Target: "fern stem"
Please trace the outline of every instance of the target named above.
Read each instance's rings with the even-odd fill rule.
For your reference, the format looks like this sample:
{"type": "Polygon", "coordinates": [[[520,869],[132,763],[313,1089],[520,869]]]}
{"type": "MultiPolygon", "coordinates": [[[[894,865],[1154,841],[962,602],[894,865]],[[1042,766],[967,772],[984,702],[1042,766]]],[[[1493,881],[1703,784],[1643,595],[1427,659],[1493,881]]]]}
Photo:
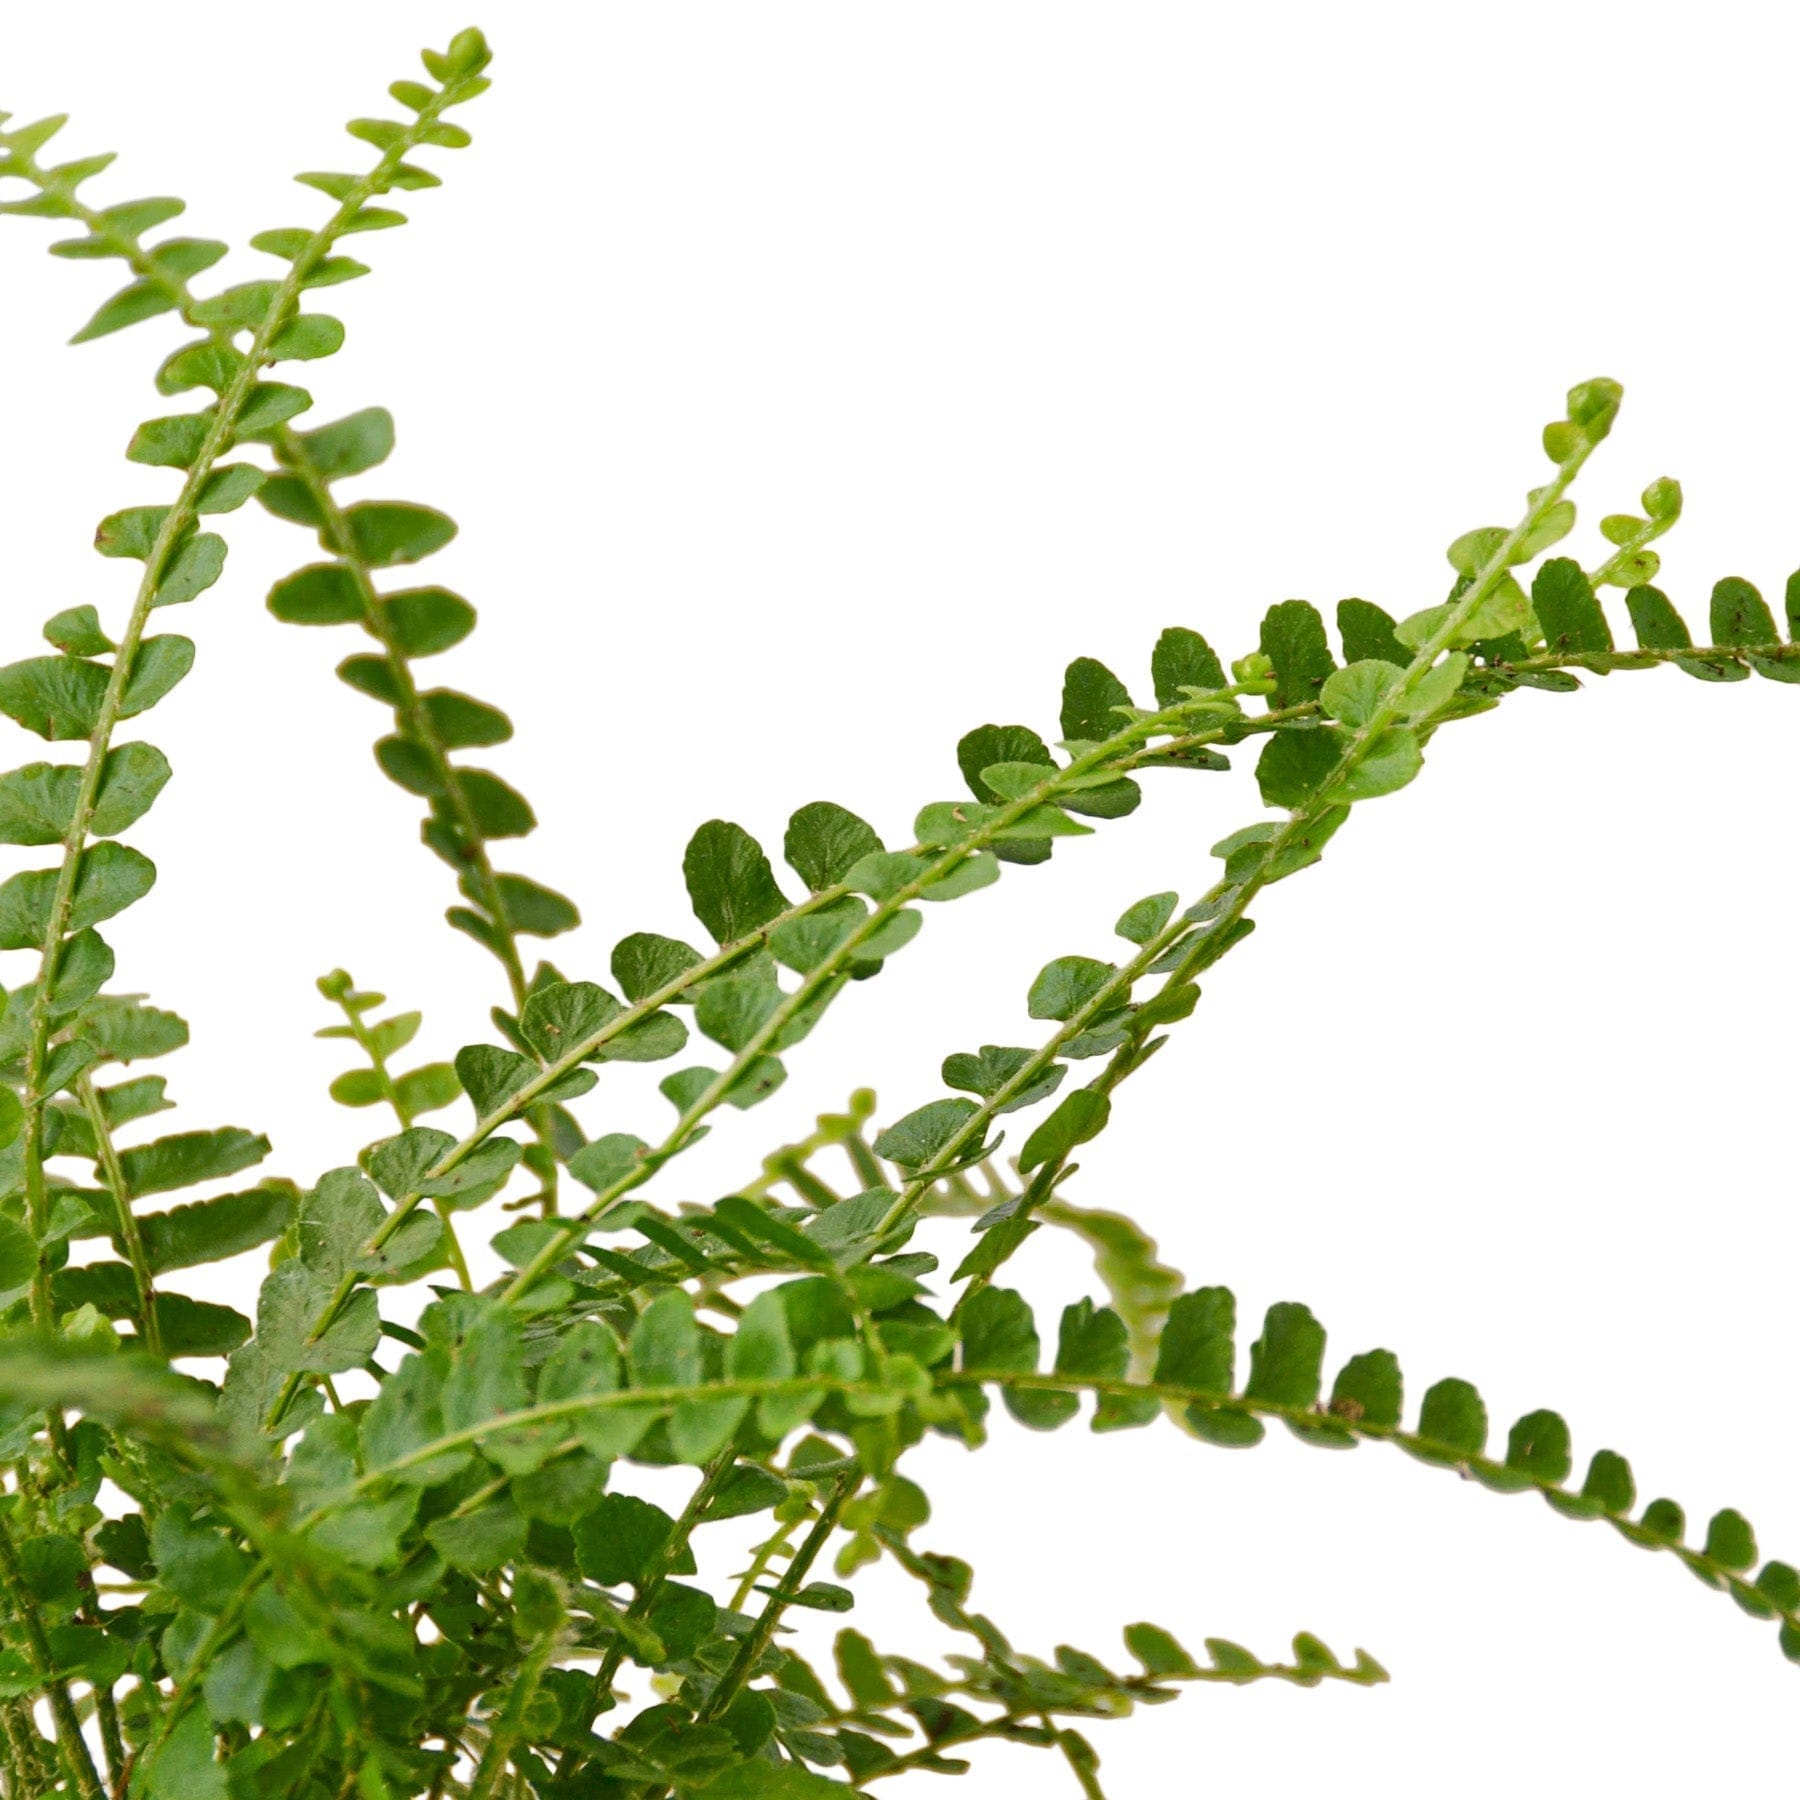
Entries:
{"type": "Polygon", "coordinates": [[[718,1717],[736,1696],[773,1637],[782,1616],[835,1529],[842,1508],[857,1482],[854,1475],[838,1475],[814,1525],[794,1554],[750,1632],[741,1640],[730,1665],[697,1713],[696,1722],[703,1725],[718,1717]]]}
{"type": "Polygon", "coordinates": [[[97,1156],[105,1182],[114,1199],[122,1243],[133,1274],[145,1347],[159,1357],[164,1349],[160,1330],[153,1277],[138,1221],[132,1209],[131,1197],[101,1098],[86,1072],[77,1077],[76,1094],[95,1140],[97,1156]]]}
{"type": "MultiPolygon", "coordinates": [[[[685,1550],[705,1508],[736,1464],[735,1452],[729,1447],[708,1465],[658,1551],[655,1566],[625,1612],[629,1620],[640,1620],[647,1616],[664,1587],[672,1568],[685,1550]]],[[[605,1653],[595,1677],[595,1693],[603,1711],[612,1704],[612,1685],[627,1650],[623,1638],[617,1638],[605,1653]]]]}
{"type": "MultiPolygon", "coordinates": [[[[325,521],[322,535],[342,566],[348,570],[362,608],[364,630],[378,643],[401,700],[394,709],[408,733],[423,746],[431,762],[438,788],[437,800],[452,817],[460,852],[494,926],[495,952],[505,973],[515,1014],[521,1011],[530,990],[518,944],[486,845],[441,735],[420,699],[412,670],[383,613],[370,566],[356,551],[353,532],[331,488],[295,432],[284,423],[270,440],[278,461],[302,481],[325,521]]],[[[537,1169],[547,1214],[555,1213],[558,1181],[553,1125],[547,1105],[530,1108],[525,1117],[544,1152],[537,1169]]],[[[464,1288],[472,1287],[459,1245],[450,1251],[464,1288]]],[[[437,1211],[449,1232],[449,1208],[439,1204],[437,1211]]]]}
{"type": "Polygon", "coordinates": [[[50,1001],[103,769],[141,643],[173,550],[196,517],[199,495],[216,462],[233,441],[239,416],[256,380],[272,360],[271,344],[298,298],[307,276],[366,202],[387,185],[387,179],[408,153],[425,141],[444,107],[455,102],[454,89],[439,89],[381,155],[372,171],[355,180],[328,221],[313,233],[275,289],[240,366],[219,396],[202,443],[156,533],[96,714],[78,784],[49,911],[26,1033],[24,1155],[28,1216],[39,1251],[32,1289],[33,1319],[45,1331],[53,1324],[48,1262],[46,1187],[43,1168],[42,1113],[49,1095],[42,1091],[50,1026],[50,1001]]]}
{"type": "Polygon", "coordinates": [[[527,1712],[545,1673],[561,1645],[557,1632],[547,1632],[525,1659],[514,1676],[501,1711],[490,1730],[487,1743],[467,1792],[467,1800],[489,1800],[524,1732],[527,1712]]]}
{"type": "Polygon", "coordinates": [[[58,1745],[69,1779],[86,1800],[105,1800],[100,1780],[65,1683],[54,1677],[55,1662],[38,1608],[25,1581],[6,1513],[0,1510],[0,1588],[23,1631],[27,1655],[39,1687],[47,1699],[56,1729],[58,1745]]]}
{"type": "MultiPolygon", "coordinates": [[[[333,996],[345,1018],[354,1040],[365,1053],[377,1078],[383,1096],[395,1114],[402,1131],[410,1129],[414,1121],[412,1111],[405,1103],[388,1067],[386,1054],[356,1008],[349,1004],[350,990],[346,988],[333,996]]],[[[472,1277],[446,1201],[438,1200],[433,1203],[443,1231],[446,1252],[463,1291],[473,1292],[472,1277]]]]}
{"type": "Polygon", "coordinates": [[[441,803],[451,813],[467,871],[482,894],[481,902],[494,922],[498,957],[505,971],[515,1012],[522,1009],[530,987],[485,843],[439,732],[420,699],[411,667],[382,611],[369,563],[357,553],[350,526],[327,481],[295,432],[284,423],[272,434],[271,443],[278,462],[302,481],[325,522],[321,534],[328,548],[350,575],[362,608],[364,630],[376,641],[400,697],[394,708],[407,733],[423,746],[431,762],[441,803]]]}
{"type": "Polygon", "coordinates": [[[767,1573],[774,1562],[784,1555],[791,1555],[791,1539],[805,1519],[797,1518],[786,1523],[754,1551],[751,1563],[740,1578],[728,1604],[731,1612],[741,1612],[756,1588],[756,1583],[767,1573]]]}

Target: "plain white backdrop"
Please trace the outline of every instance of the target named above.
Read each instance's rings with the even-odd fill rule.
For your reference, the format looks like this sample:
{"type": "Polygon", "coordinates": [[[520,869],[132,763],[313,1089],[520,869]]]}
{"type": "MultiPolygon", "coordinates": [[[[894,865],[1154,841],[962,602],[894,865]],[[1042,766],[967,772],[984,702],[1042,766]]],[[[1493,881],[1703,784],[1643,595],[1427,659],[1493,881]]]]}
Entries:
{"type": "MultiPolygon", "coordinates": [[[[1452,536],[1517,516],[1566,386],[1604,372],[1628,388],[1619,427],[1580,485],[1585,534],[1663,472],[1687,488],[1663,583],[1695,622],[1721,574],[1778,588],[1799,558],[1792,18],[1767,5],[597,5],[512,0],[488,17],[496,83],[407,230],[358,240],[376,276],[323,298],[351,328],[344,354],[307,372],[321,420],[378,401],[399,418],[399,451],[361,490],[444,506],[464,529],[430,570],[481,608],[482,627],[442,675],[511,711],[519,736],[493,757],[544,821],[509,864],[578,896],[590,923],[551,952],[569,975],[598,977],[624,931],[691,932],[679,854],[701,818],[735,817],[773,846],[797,804],[833,797],[902,843],[919,804],[956,794],[955,738],[986,719],[1053,727],[1063,663],[1096,654],[1141,689],[1155,634],[1180,621],[1242,655],[1271,601],[1365,595],[1402,614],[1441,597],[1452,536]]],[[[1358,812],[1320,867],[1259,902],[1259,936],[1210,976],[1202,1009],[1121,1102],[1070,1197],[1137,1212],[1191,1280],[1313,1305],[1342,1354],[1391,1345],[1417,1392],[1445,1373],[1476,1379],[1503,1422],[1541,1404],[1634,1459],[1642,1492],[1747,1511],[1771,1554],[1800,1558],[1800,1460],[1793,1437],[1795,858],[1790,792],[1800,693],[1767,682],[1710,688],[1665,671],[1535,695],[1441,736],[1417,785],[1358,812]]],[[[1117,1630],[1138,1617],[1277,1653],[1296,1628],[1370,1648],[1396,1677],[1382,1691],[1207,1690],[1094,1735],[1110,1794],[1745,1793],[1789,1770],[1797,1682],[1767,1627],[1616,1537],[1380,1452],[1212,1451],[1169,1432],[1037,1438],[1003,1422],[978,1463],[945,1446],[918,1455],[937,1513],[919,1540],[977,1563],[977,1598],[1029,1649],[1069,1640],[1121,1661],[1117,1630]]],[[[122,977],[191,1019],[195,1043],[167,1068],[187,1122],[267,1129],[280,1171],[309,1180],[375,1129],[331,1106],[315,976],[337,963],[428,1015],[423,1047],[442,1055],[483,1034],[494,967],[438,924],[449,882],[367,753],[384,715],[330,676],[350,637],[276,626],[261,596],[310,546],[253,507],[232,519],[226,580],[176,620],[201,646],[194,676],[148,723],[177,776],[134,839],[162,869],[155,895],[111,928],[122,977]]],[[[188,196],[186,230],[232,239],[322,216],[290,174],[364,156],[339,129],[467,19],[436,4],[89,3],[0,25],[7,107],[75,113],[66,153],[125,152],[97,193],[188,196]]],[[[842,1003],[771,1104],[719,1132],[687,1180],[702,1198],[864,1083],[890,1118],[933,1096],[946,1051],[1025,1040],[1024,988],[1051,954],[1106,954],[1113,917],[1142,892],[1207,885],[1211,842],[1260,814],[1245,753],[1231,777],[1164,777],[1136,816],[932,918],[917,947],[842,1003]]],[[[86,548],[100,513],[162,496],[167,480],[119,459],[177,329],[165,321],[64,351],[114,270],[45,259],[46,226],[4,220],[0,560],[11,656],[31,655],[40,619],[85,600],[118,619],[134,572],[86,548]]],[[[1015,1266],[1046,1315],[1092,1285],[1080,1257],[1038,1237],[1015,1266]]],[[[1062,1770],[1000,1748],[979,1753],[970,1793],[1061,1792],[1062,1770]]],[[[590,1128],[654,1132],[664,1103],[629,1079],[586,1103],[590,1128]]],[[[897,1647],[930,1648],[916,1610],[876,1582],[864,1621],[897,1647]]]]}

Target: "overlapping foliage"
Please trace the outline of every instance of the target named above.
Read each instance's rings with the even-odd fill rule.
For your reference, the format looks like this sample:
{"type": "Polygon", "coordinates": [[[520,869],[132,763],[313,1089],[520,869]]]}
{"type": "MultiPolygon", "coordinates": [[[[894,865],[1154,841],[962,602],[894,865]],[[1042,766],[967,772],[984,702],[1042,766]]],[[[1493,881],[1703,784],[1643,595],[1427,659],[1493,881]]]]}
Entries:
{"type": "Polygon", "coordinates": [[[83,190],[110,158],[45,164],[60,119],[0,132],[6,211],[75,227],[52,250],[130,270],[77,340],[171,314],[194,333],[160,364],[158,391],[199,402],[141,425],[127,452],[176,488],[100,521],[96,549],[143,565],[135,600],[113,636],[90,606],[48,620],[50,651],[0,668],[0,712],[69,755],[0,775],[0,841],[52,853],[0,886],[0,945],[36,958],[0,1022],[0,1458],[0,1711],[6,1791],[189,1800],[449,1794],[812,1796],[916,1770],[962,1770],[961,1746],[996,1737],[1055,1751],[1082,1792],[1099,1793],[1098,1757],[1079,1728],[1200,1683],[1382,1681],[1380,1665],[1300,1634],[1284,1663],[1211,1638],[1198,1658],[1155,1624],[1125,1629],[1129,1671],[1069,1645],[1035,1657],[971,1607],[968,1566],[920,1545],[930,1507],[902,1464],[928,1433],[979,1446],[994,1397],[1027,1427],[1122,1430],[1164,1420],[1209,1446],[1250,1447],[1273,1421],[1324,1449],[1378,1441],[1665,1553],[1764,1621],[1800,1661],[1800,1577],[1726,1510],[1692,1543],[1679,1505],[1638,1499],[1626,1460],[1600,1449],[1579,1484],[1562,1418],[1534,1410],[1492,1452],[1486,1405],[1466,1380],[1439,1379],[1409,1414],[1396,1356],[1377,1347],[1327,1367],[1325,1330],[1303,1304],[1271,1306],[1243,1364],[1231,1292],[1186,1284],[1135,1222],[1065,1193],[1077,1151],[1114,1121],[1118,1091],[1197,1009],[1201,974],[1248,937],[1259,893],[1314,864],[1357,808],[1416,779],[1437,731],[1495,708],[1520,686],[1571,693],[1583,674],[1673,666],[1698,680],[1800,679],[1800,575],[1788,583],[1782,627],[1748,581],[1720,581],[1702,645],[1652,580],[1681,495],[1667,479],[1599,528],[1610,549],[1595,569],[1550,553],[1576,524],[1568,489],[1618,411],[1615,384],[1585,382],[1543,436],[1551,472],[1516,523],[1458,537],[1447,598],[1403,617],[1348,599],[1334,620],[1287,600],[1230,668],[1190,626],[1163,631],[1139,691],[1089,657],[1070,664],[1053,741],[1027,725],[981,725],[955,748],[968,793],[930,800],[898,848],[834,801],[800,806],[775,859],[732,821],[701,824],[682,870],[702,940],[635,929],[575,979],[521,947],[580,922],[574,902],[492,859],[535,823],[522,795],[463,756],[511,737],[500,710],[416,672],[474,628],[474,608],[444,587],[393,585],[456,530],[434,507],[339,493],[388,458],[395,425],[379,406],[315,426],[308,392],[273,371],[336,352],[345,329],[309,297],[367,272],[340,240],[404,222],[385,198],[437,182],[413,155],[469,141],[445,116],[486,87],[487,45],[467,31],[391,91],[405,118],[354,121],[367,170],[300,177],[335,204],[326,221],[252,239],[285,272],[198,296],[190,284],[226,253],[209,239],[146,237],[182,211],[173,199],[90,205],[83,190]],[[170,778],[167,758],[123,729],[177,687],[197,651],[152,615],[205,594],[225,572],[226,539],[205,525],[250,500],[315,534],[319,553],[269,593],[278,621],[363,631],[339,676],[393,715],[375,762],[425,805],[422,839],[456,876],[450,922],[497,958],[506,981],[493,1036],[442,1065],[395,1066],[420,1024],[338,970],[319,983],[352,1060],[330,1090],[349,1109],[387,1109],[393,1129],[304,1186],[277,1177],[219,1192],[270,1154],[252,1129],[133,1130],[168,1107],[162,1077],[127,1070],[187,1041],[178,1016],[121,991],[101,925],[151,892],[155,866],[122,841],[170,778]],[[772,1094],[845,985],[880,975],[940,905],[1051,860],[1058,840],[1103,834],[1159,772],[1223,772],[1249,739],[1264,816],[1218,843],[1219,879],[1201,896],[1159,892],[1124,909],[1112,952],[1056,957],[1021,994],[1036,1040],[948,1053],[943,1088],[875,1133],[866,1093],[722,1199],[678,1199],[669,1170],[720,1118],[772,1094]],[[889,1559],[964,1647],[927,1667],[845,1627],[823,1672],[786,1635],[792,1617],[850,1612],[856,1570],[889,1559]],[[1004,1266],[1045,1227],[1083,1237],[1105,1292],[1062,1307],[1053,1350],[1004,1266]],[[621,1119],[590,1097],[612,1061],[664,1062],[666,1114],[621,1119]],[[268,1248],[252,1314],[184,1294],[181,1271],[268,1248]],[[457,1233],[485,1223],[508,1274],[477,1291],[457,1233]],[[646,1499],[631,1469],[688,1470],[678,1513],[646,1499]],[[1636,642],[1619,648],[1601,595],[1621,592],[1636,642]]]}

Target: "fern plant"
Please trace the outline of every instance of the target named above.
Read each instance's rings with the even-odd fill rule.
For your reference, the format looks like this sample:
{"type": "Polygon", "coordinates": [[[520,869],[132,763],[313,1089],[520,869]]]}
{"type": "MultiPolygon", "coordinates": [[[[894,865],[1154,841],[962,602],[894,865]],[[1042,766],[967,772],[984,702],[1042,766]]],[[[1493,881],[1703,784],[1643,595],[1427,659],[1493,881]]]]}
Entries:
{"type": "Polygon", "coordinates": [[[1082,1793],[1102,1791],[1086,1726],[1205,1683],[1380,1683],[1380,1664],[1301,1633],[1281,1656],[1133,1623],[1120,1650],[1022,1648],[971,1600],[972,1570],[935,1543],[907,1454],[930,1434],[979,1448],[994,1401],[1031,1429],[1173,1427],[1209,1447],[1250,1448],[1276,1423],[1318,1449],[1373,1444],[1612,1529],[1729,1597],[1800,1661],[1800,1579],[1729,1509],[1694,1531],[1672,1499],[1640,1500],[1626,1459],[1600,1448],[1580,1473],[1560,1415],[1534,1410],[1497,1437],[1475,1386],[1440,1378],[1410,1405],[1391,1350],[1335,1356],[1308,1305],[1281,1303],[1241,1336],[1232,1293],[1165,1268],[1143,1226],[1082,1196],[1074,1157],[1131,1108],[1120,1091],[1197,1010],[1200,976],[1249,937],[1262,891],[1317,864],[1339,829],[1419,776],[1436,733],[1497,709],[1520,687],[1573,694],[1585,675],[1663,668],[1705,681],[1800,680],[1800,575],[1788,581],[1782,624],[1749,581],[1718,582],[1701,643],[1654,579],[1681,492],[1655,480],[1636,514],[1604,517],[1595,565],[1552,553],[1576,525],[1570,487],[1614,425],[1619,387],[1587,380],[1542,434],[1549,470],[1514,522],[1457,536],[1447,597],[1397,620],[1371,602],[1281,603],[1230,667],[1191,626],[1164,630],[1136,689],[1088,657],[1070,663],[1054,728],[983,724],[955,746],[967,792],[929,799],[900,845],[834,801],[800,805],[774,859],[735,823],[702,823],[682,867],[702,939],[631,930],[602,971],[562,971],[527,945],[578,924],[575,902],[508,866],[533,809],[470,755],[511,735],[505,715],[424,668],[476,625],[466,599],[407,573],[455,535],[442,511],[340,491],[388,457],[395,427],[379,406],[319,425],[294,368],[343,344],[316,291],[369,273],[344,242],[405,222],[392,197],[438,183],[418,155],[468,144],[456,114],[488,86],[486,42],[468,30],[390,90],[401,116],[353,121],[361,172],[303,174],[329,212],[251,240],[275,272],[197,293],[224,244],[158,233],[182,203],[87,199],[109,157],[51,160],[60,118],[0,130],[6,213],[57,222],[57,255],[123,262],[129,275],[76,341],[172,314],[186,332],[155,378],[178,407],[141,425],[126,452],[162,485],[99,523],[96,549],[142,566],[123,620],[78,606],[46,621],[48,650],[0,668],[0,712],[57,749],[0,777],[0,840],[44,853],[0,886],[0,946],[34,959],[0,1022],[0,1594],[0,1770],[7,1794],[190,1800],[437,1796],[824,1796],[914,1771],[961,1772],[965,1745],[996,1738],[1049,1751],[1082,1793]],[[267,599],[277,622],[362,633],[337,673],[385,715],[376,764],[422,804],[421,836],[456,884],[448,919],[499,964],[492,1037],[445,1062],[408,1066],[418,1022],[339,970],[321,980],[323,1034],[345,1044],[343,1163],[218,1192],[271,1154],[254,1130],[210,1123],[157,1135],[164,1078],[137,1070],[186,1042],[179,1016],[116,987],[103,925],[152,892],[154,865],[123,840],[170,778],[168,759],[133,726],[179,686],[197,650],[159,611],[201,599],[227,572],[219,519],[253,500],[314,539],[267,599]],[[1054,959],[1025,986],[1026,1043],[949,1049],[940,1092],[880,1124],[866,1091],[722,1197],[683,1190],[683,1153],[778,1088],[845,986],[882,975],[939,905],[995,883],[1045,882],[1058,840],[1099,835],[1164,774],[1226,773],[1237,745],[1253,756],[1257,794],[1206,892],[1135,899],[1101,942],[1054,959]],[[857,1571],[883,1561],[911,1578],[949,1645],[935,1664],[889,1653],[846,1624],[825,1669],[801,1652],[795,1621],[853,1611],[857,1571]],[[1073,1233],[1093,1252],[1095,1286],[1043,1316],[1008,1279],[1042,1231],[1073,1233]],[[268,1268],[242,1310],[185,1294],[182,1271],[257,1252],[268,1268]],[[664,1063],[662,1115],[617,1112],[599,1088],[615,1061],[664,1063]],[[507,1273],[478,1289],[462,1241],[482,1229],[507,1273]],[[674,1513],[634,1491],[645,1467],[686,1481],[674,1513]]]}

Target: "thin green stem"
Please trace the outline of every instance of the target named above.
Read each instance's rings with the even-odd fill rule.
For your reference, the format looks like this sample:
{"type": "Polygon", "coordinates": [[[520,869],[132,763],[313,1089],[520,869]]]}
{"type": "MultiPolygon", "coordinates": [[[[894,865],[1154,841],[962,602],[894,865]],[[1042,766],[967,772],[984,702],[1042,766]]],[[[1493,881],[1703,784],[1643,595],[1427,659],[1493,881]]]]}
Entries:
{"type": "Polygon", "coordinates": [[[53,990],[104,767],[142,640],[173,553],[197,517],[200,494],[218,459],[233,443],[242,409],[263,369],[275,360],[272,344],[296,303],[309,274],[365,203],[385,187],[397,166],[428,137],[442,110],[459,97],[452,87],[435,92],[367,174],[355,180],[328,221],[313,233],[276,287],[239,367],[220,393],[200,447],[156,533],[98,708],[62,844],[63,854],[48,912],[27,1026],[24,1062],[24,1169],[29,1224],[39,1247],[32,1289],[33,1316],[41,1330],[53,1323],[48,1260],[47,1191],[43,1168],[42,1113],[49,1096],[44,1090],[53,990]]]}
{"type": "Polygon", "coordinates": [[[132,1199],[100,1095],[85,1072],[76,1080],[76,1094],[94,1139],[103,1181],[113,1197],[119,1224],[120,1239],[133,1275],[145,1348],[159,1357],[164,1353],[151,1266],[132,1204],[132,1199]]]}
{"type": "Polygon", "coordinates": [[[754,1670],[785,1612],[835,1529],[842,1508],[857,1482],[853,1475],[838,1476],[821,1507],[819,1517],[792,1558],[752,1628],[741,1641],[729,1667],[696,1715],[697,1723],[707,1723],[725,1711],[754,1670]]]}
{"type": "Polygon", "coordinates": [[[393,707],[406,732],[426,750],[437,786],[433,797],[448,811],[457,833],[459,854],[495,925],[495,952],[505,971],[515,1013],[523,1007],[530,986],[485,843],[442,738],[420,698],[408,660],[385,613],[367,560],[358,554],[353,533],[328,481],[291,427],[282,424],[270,437],[277,461],[303,483],[323,519],[320,537],[350,576],[361,605],[363,628],[378,644],[398,697],[393,707]]]}
{"type": "Polygon", "coordinates": [[[40,1690],[48,1700],[62,1760],[71,1783],[86,1800],[103,1800],[103,1789],[65,1682],[55,1675],[56,1664],[38,1608],[25,1579],[7,1518],[0,1512],[0,1588],[23,1632],[27,1657],[40,1690]]]}
{"type": "MultiPolygon", "coordinates": [[[[524,1660],[514,1676],[501,1712],[491,1727],[487,1743],[468,1790],[468,1800],[489,1800],[524,1734],[528,1709],[561,1646],[557,1632],[547,1632],[524,1660]]],[[[354,1781],[354,1770],[349,1779],[354,1781]]]]}
{"type": "Polygon", "coordinates": [[[35,1732],[28,1709],[17,1699],[0,1700],[0,1725],[4,1730],[7,1743],[7,1767],[10,1795],[30,1798],[41,1791],[45,1784],[40,1766],[35,1732]]]}
{"type": "Polygon", "coordinates": [[[805,1521],[804,1517],[797,1517],[784,1524],[755,1550],[751,1563],[740,1578],[729,1603],[729,1611],[741,1612],[761,1579],[767,1574],[775,1561],[791,1551],[793,1535],[805,1521]]]}
{"type": "MultiPolygon", "coordinates": [[[[283,424],[270,439],[278,462],[302,481],[322,517],[321,537],[350,576],[362,609],[364,629],[379,645],[397,696],[394,709],[406,733],[423,747],[432,766],[436,788],[433,802],[447,813],[454,830],[458,852],[493,926],[492,948],[504,969],[515,1014],[523,1009],[530,987],[499,883],[478,824],[442,736],[421,699],[409,663],[384,610],[367,560],[357,552],[354,533],[327,480],[296,433],[283,424]]],[[[557,1170],[554,1130],[548,1106],[537,1105],[524,1115],[544,1152],[537,1166],[547,1215],[556,1210],[557,1170]]],[[[465,1289],[471,1285],[459,1245],[455,1245],[448,1206],[436,1207],[452,1240],[451,1254],[465,1289]]]]}
{"type": "MultiPolygon", "coordinates": [[[[403,1132],[411,1128],[414,1117],[388,1067],[386,1054],[374,1034],[367,1026],[359,1010],[350,1004],[351,989],[344,989],[333,996],[345,1018],[354,1040],[365,1053],[377,1078],[383,1096],[393,1111],[403,1132]]],[[[451,1210],[446,1202],[439,1201],[434,1204],[442,1227],[446,1252],[463,1291],[473,1292],[473,1283],[467,1262],[452,1221],[451,1210]]]]}
{"type": "MultiPolygon", "coordinates": [[[[737,1462],[734,1451],[727,1449],[706,1466],[702,1479],[697,1483],[680,1516],[675,1521],[656,1556],[655,1564],[625,1612],[628,1620],[640,1620],[647,1616],[664,1587],[671,1570],[687,1548],[691,1534],[700,1521],[703,1512],[737,1462]]],[[[623,1637],[618,1637],[606,1651],[595,1679],[595,1691],[602,1709],[612,1704],[612,1684],[627,1652],[623,1637]]]]}

